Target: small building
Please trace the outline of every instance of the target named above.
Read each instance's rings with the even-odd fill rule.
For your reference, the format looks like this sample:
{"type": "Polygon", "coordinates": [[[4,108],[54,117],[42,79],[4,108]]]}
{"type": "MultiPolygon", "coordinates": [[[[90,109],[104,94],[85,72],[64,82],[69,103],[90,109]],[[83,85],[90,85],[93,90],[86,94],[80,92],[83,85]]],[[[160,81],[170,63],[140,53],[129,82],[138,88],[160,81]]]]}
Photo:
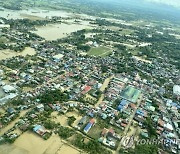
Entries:
{"type": "Polygon", "coordinates": [[[37,133],[38,135],[42,136],[47,132],[45,128],[43,126],[39,125],[35,125],[33,129],[33,131],[37,133]]]}
{"type": "Polygon", "coordinates": [[[54,61],[58,62],[59,61],[65,56],[63,54],[59,54],[54,56],[53,57],[54,61]]]}
{"type": "Polygon", "coordinates": [[[88,123],[84,129],[84,132],[86,133],[90,132],[89,131],[95,123],[95,119],[91,119],[89,123],[88,123]]]}
{"type": "Polygon", "coordinates": [[[108,136],[113,137],[114,137],[115,133],[114,129],[112,128],[110,128],[108,132],[108,136]]]}
{"type": "Polygon", "coordinates": [[[7,111],[10,115],[11,114],[15,113],[15,109],[10,107],[7,109],[7,111]]]}
{"type": "Polygon", "coordinates": [[[38,106],[36,107],[38,111],[42,112],[43,110],[44,112],[44,105],[42,104],[38,104],[40,105],[36,105],[38,106]]]}
{"type": "Polygon", "coordinates": [[[164,125],[164,128],[168,131],[172,132],[173,130],[173,126],[170,124],[168,123],[164,125]]]}
{"type": "Polygon", "coordinates": [[[83,89],[82,94],[86,94],[87,93],[91,90],[91,86],[85,86],[83,89]]]}
{"type": "Polygon", "coordinates": [[[128,103],[127,100],[123,99],[120,103],[117,108],[117,110],[122,111],[128,103]]]}
{"type": "Polygon", "coordinates": [[[101,136],[105,137],[108,131],[108,129],[104,128],[102,132],[101,131],[101,136]]]}
{"type": "Polygon", "coordinates": [[[14,87],[9,85],[5,85],[4,87],[3,85],[3,89],[5,93],[8,93],[16,90],[16,88],[14,88],[14,87]]]}
{"type": "Polygon", "coordinates": [[[85,116],[81,118],[78,124],[79,125],[83,125],[87,120],[87,116],[85,116]]]}

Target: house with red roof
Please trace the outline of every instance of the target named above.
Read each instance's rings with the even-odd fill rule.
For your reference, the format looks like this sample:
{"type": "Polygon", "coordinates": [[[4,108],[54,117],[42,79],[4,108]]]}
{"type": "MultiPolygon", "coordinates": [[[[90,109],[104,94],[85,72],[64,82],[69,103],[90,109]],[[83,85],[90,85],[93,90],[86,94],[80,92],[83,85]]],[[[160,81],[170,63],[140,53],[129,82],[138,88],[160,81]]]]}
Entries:
{"type": "Polygon", "coordinates": [[[80,93],[84,94],[88,93],[91,89],[91,86],[86,85],[83,89],[84,90],[80,93]]]}

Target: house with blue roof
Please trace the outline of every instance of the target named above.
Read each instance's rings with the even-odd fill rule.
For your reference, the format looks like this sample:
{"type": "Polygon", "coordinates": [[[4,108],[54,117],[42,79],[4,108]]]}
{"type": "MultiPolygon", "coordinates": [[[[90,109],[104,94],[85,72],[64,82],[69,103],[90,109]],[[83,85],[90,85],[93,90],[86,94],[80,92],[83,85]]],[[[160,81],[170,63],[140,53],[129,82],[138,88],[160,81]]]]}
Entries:
{"type": "Polygon", "coordinates": [[[144,117],[145,114],[144,111],[143,111],[139,109],[136,111],[136,115],[137,114],[143,117],[144,117]]]}
{"type": "Polygon", "coordinates": [[[124,99],[122,100],[121,101],[117,108],[118,111],[122,111],[125,107],[125,106],[129,104],[127,100],[124,99]]]}

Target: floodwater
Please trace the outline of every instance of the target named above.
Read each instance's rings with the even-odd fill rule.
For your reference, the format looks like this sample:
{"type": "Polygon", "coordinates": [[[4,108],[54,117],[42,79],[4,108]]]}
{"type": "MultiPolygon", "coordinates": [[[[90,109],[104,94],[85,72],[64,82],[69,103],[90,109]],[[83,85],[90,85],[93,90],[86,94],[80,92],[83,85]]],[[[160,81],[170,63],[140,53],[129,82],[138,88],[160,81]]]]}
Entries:
{"type": "Polygon", "coordinates": [[[8,19],[22,19],[26,18],[33,19],[30,17],[36,17],[37,20],[41,19],[42,17],[42,19],[51,18],[54,16],[66,18],[69,17],[73,17],[73,18],[77,17],[78,18],[80,17],[88,19],[95,19],[95,17],[86,15],[87,14],[79,14],[75,13],[67,12],[63,10],[44,10],[36,8],[32,8],[34,9],[20,10],[14,10],[4,9],[4,11],[0,10],[0,17],[2,17],[8,19]]]}
{"type": "Polygon", "coordinates": [[[10,129],[15,125],[15,123],[19,121],[20,117],[23,117],[26,113],[27,112],[29,111],[27,110],[25,110],[21,112],[19,118],[18,118],[13,121],[8,125],[1,129],[0,130],[0,137],[2,135],[10,129]]]}
{"type": "Polygon", "coordinates": [[[67,145],[63,145],[59,151],[58,150],[57,154],[80,154],[80,152],[75,149],[74,149],[71,147],[67,145]]]}
{"type": "Polygon", "coordinates": [[[51,18],[52,16],[67,17],[71,16],[72,14],[73,13],[69,13],[64,11],[59,10],[57,11],[50,11],[37,9],[21,10],[19,11],[15,10],[17,11],[12,10],[4,9],[4,11],[0,11],[0,17],[3,17],[9,19],[20,19],[27,18],[27,16],[35,16],[40,18],[44,18],[48,17],[51,18]]]}
{"type": "Polygon", "coordinates": [[[64,115],[58,115],[58,112],[55,111],[51,113],[51,115],[53,119],[51,119],[57,123],[59,123],[63,126],[67,127],[68,125],[67,120],[68,118],[64,115]]]}
{"type": "Polygon", "coordinates": [[[40,36],[46,39],[47,40],[54,40],[59,39],[65,37],[69,34],[73,32],[75,32],[79,30],[86,29],[90,29],[91,27],[85,24],[67,24],[61,23],[63,24],[53,24],[52,26],[52,24],[45,26],[41,27],[37,27],[37,31],[33,32],[40,36]]]}
{"type": "Polygon", "coordinates": [[[60,139],[58,135],[52,134],[52,136],[47,140],[42,139],[41,137],[32,132],[26,131],[28,132],[23,133],[14,143],[10,145],[8,144],[4,145],[0,145],[0,154],[56,154],[54,153],[61,154],[69,153],[72,154],[80,154],[79,151],[69,146],[63,141],[60,139]]]}
{"type": "Polygon", "coordinates": [[[24,57],[28,55],[35,55],[36,53],[37,52],[33,49],[34,48],[26,47],[24,51],[20,52],[16,52],[8,49],[2,50],[0,50],[0,60],[2,60],[10,58],[17,56],[24,56],[24,57]]]}

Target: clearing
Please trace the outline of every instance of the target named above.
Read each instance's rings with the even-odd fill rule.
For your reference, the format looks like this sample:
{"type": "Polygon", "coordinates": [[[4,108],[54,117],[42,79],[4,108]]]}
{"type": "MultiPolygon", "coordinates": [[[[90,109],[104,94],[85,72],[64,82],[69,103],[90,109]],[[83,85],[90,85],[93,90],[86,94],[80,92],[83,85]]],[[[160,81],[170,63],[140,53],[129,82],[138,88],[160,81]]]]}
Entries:
{"type": "Polygon", "coordinates": [[[97,56],[104,57],[108,55],[112,52],[112,49],[111,49],[107,47],[94,47],[90,49],[90,50],[87,54],[91,56],[97,56]]]}

